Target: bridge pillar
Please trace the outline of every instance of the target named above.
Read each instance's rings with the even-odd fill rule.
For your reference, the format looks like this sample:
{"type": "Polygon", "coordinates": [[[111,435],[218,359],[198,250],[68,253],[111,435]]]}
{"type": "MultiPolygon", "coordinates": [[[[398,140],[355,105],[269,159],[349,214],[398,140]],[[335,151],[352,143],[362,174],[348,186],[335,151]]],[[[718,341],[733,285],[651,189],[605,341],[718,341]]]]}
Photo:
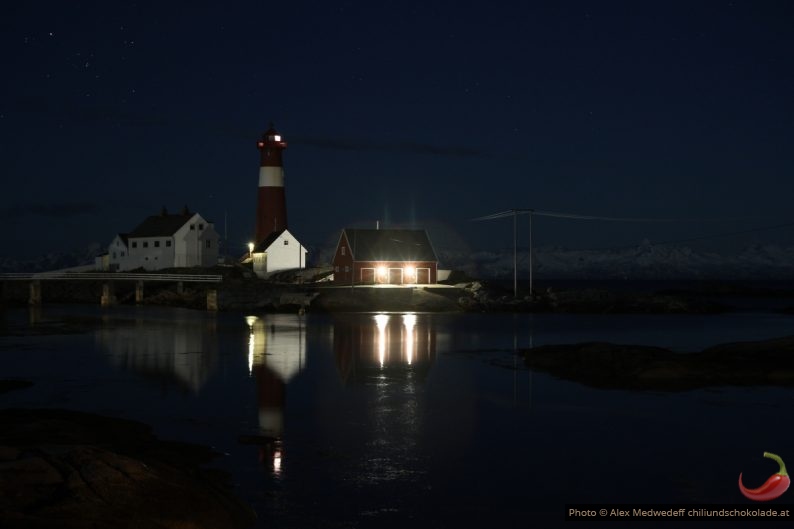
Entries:
{"type": "Polygon", "coordinates": [[[218,293],[217,289],[207,289],[207,311],[218,311],[218,293]]]}
{"type": "Polygon", "coordinates": [[[144,281],[140,280],[136,282],[135,295],[135,300],[136,304],[142,303],[144,298],[144,281]]]}
{"type": "Polygon", "coordinates": [[[182,281],[178,281],[177,284],[177,293],[181,295],[182,294],[184,294],[184,282],[182,281]]]}
{"type": "Polygon", "coordinates": [[[103,284],[102,290],[102,294],[100,302],[102,307],[117,305],[117,299],[115,293],[115,288],[114,283],[109,281],[103,284]]]}
{"type": "Polygon", "coordinates": [[[30,306],[40,306],[42,301],[41,280],[33,280],[30,284],[29,302],[28,302],[30,306]]]}

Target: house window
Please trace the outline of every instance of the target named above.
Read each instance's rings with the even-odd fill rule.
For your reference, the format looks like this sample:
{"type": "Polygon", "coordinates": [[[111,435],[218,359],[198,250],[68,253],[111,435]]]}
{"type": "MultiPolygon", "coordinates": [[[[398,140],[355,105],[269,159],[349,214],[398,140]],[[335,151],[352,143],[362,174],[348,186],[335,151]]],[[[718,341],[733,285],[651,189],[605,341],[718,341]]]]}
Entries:
{"type": "Polygon", "coordinates": [[[204,225],[203,223],[199,223],[198,226],[199,230],[203,230],[204,229],[204,225]]]}
{"type": "Polygon", "coordinates": [[[112,258],[115,259],[116,259],[116,252],[113,252],[112,254],[112,258]]]}
{"type": "Polygon", "coordinates": [[[120,256],[123,257],[125,256],[125,252],[121,251],[123,252],[120,252],[120,256]]]}
{"type": "Polygon", "coordinates": [[[206,248],[211,248],[211,242],[212,241],[208,240],[206,242],[206,248]]]}
{"type": "Polygon", "coordinates": [[[344,256],[346,255],[346,249],[343,245],[343,247],[341,247],[341,255],[344,256]]]}
{"type": "Polygon", "coordinates": [[[143,246],[144,248],[148,248],[148,241],[144,242],[143,241],[143,246]]]}
{"type": "Polygon", "coordinates": [[[155,241],[154,243],[154,247],[160,247],[160,241],[155,241]]]}
{"type": "Polygon", "coordinates": [[[334,269],[335,272],[339,272],[339,266],[336,266],[334,269]]]}
{"type": "Polygon", "coordinates": [[[166,247],[171,247],[172,245],[172,241],[170,240],[166,240],[166,247]]]}
{"type": "Polygon", "coordinates": [[[132,242],[132,248],[137,248],[137,242],[132,242]]]}
{"type": "Polygon", "coordinates": [[[284,240],[284,244],[285,246],[289,244],[289,241],[288,240],[284,240]]]}
{"type": "Polygon", "coordinates": [[[348,273],[349,271],[349,266],[345,266],[345,270],[344,268],[345,273],[348,273]]]}
{"type": "Polygon", "coordinates": [[[190,226],[190,230],[195,230],[195,224],[191,224],[190,226]]]}

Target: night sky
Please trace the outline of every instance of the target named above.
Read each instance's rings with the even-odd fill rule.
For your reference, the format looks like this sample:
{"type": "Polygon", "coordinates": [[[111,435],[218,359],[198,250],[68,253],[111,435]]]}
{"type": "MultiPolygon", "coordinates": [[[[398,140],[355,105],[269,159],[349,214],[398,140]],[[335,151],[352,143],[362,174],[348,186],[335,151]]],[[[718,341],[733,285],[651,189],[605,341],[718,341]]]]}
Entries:
{"type": "MultiPolygon", "coordinates": [[[[107,243],[165,205],[174,212],[185,204],[212,220],[223,237],[226,215],[230,249],[239,254],[253,234],[259,159],[256,141],[272,120],[289,144],[284,163],[290,228],[306,245],[334,244],[342,227],[384,225],[428,227],[438,247],[476,250],[508,247],[512,239],[509,219],[477,224],[468,219],[514,207],[601,216],[697,219],[672,223],[625,223],[536,218],[535,240],[539,245],[604,248],[761,228],[794,221],[791,205],[794,190],[794,5],[790,2],[513,2],[496,5],[484,2],[289,2],[237,3],[17,2],[5,7],[0,22],[3,73],[0,85],[0,165],[2,172],[0,255],[22,256],[84,248],[91,242],[107,243]]],[[[755,242],[791,245],[794,227],[707,240],[716,247],[738,247],[755,242]]]]}

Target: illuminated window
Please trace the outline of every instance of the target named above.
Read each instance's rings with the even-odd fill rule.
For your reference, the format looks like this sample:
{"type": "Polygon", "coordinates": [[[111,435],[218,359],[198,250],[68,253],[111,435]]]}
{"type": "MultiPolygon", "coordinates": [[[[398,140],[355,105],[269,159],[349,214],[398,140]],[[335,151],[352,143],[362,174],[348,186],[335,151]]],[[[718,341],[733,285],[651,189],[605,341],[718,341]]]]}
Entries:
{"type": "Polygon", "coordinates": [[[279,135],[274,135],[273,137],[274,141],[280,142],[281,140],[281,136],[279,135]]]}
{"type": "Polygon", "coordinates": [[[346,255],[346,249],[343,245],[343,247],[341,247],[341,254],[342,256],[346,255]]]}

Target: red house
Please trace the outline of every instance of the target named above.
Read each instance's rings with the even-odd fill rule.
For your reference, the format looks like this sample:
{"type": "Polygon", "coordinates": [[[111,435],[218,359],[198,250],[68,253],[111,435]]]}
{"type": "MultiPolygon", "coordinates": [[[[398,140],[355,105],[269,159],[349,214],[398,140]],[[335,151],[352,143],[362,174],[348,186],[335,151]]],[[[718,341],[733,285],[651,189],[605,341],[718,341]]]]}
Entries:
{"type": "Polygon", "coordinates": [[[333,260],[334,272],[334,283],[343,285],[362,284],[407,284],[434,284],[437,280],[437,269],[438,259],[425,230],[393,229],[343,229],[333,260]]]}

